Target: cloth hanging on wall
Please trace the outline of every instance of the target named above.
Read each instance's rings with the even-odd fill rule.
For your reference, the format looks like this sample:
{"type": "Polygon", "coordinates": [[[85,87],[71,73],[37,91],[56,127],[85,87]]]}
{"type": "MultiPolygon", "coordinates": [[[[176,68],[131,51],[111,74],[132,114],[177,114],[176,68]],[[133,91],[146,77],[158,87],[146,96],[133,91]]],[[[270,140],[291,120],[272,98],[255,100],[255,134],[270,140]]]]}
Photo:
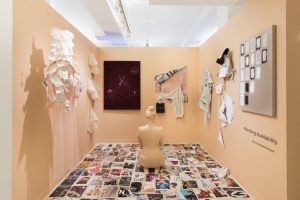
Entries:
{"type": "Polygon", "coordinates": [[[82,90],[79,73],[77,69],[78,65],[73,59],[73,49],[74,45],[72,40],[73,40],[74,35],[70,32],[66,30],[61,30],[56,28],[51,31],[52,40],[50,53],[49,58],[50,64],[45,70],[45,78],[43,84],[47,89],[47,102],[46,107],[50,107],[56,104],[64,104],[67,111],[69,111],[73,105],[77,105],[76,99],[79,98],[79,95],[82,90]]]}
{"type": "Polygon", "coordinates": [[[96,101],[96,100],[100,99],[99,94],[97,88],[97,87],[93,81],[92,79],[88,78],[87,90],[89,97],[92,101],[96,101]]]}
{"type": "Polygon", "coordinates": [[[165,73],[162,73],[157,75],[156,74],[154,78],[156,82],[160,84],[167,80],[177,73],[178,72],[179,72],[184,69],[184,67],[180,67],[178,68],[177,68],[173,70],[171,70],[165,73]]]}
{"type": "Polygon", "coordinates": [[[224,143],[223,137],[220,127],[218,130],[218,141],[223,148],[225,146],[224,143]]]}
{"type": "MultiPolygon", "coordinates": [[[[94,81],[93,79],[91,78],[88,78],[87,87],[87,92],[90,100],[89,113],[89,122],[87,130],[88,133],[93,133],[97,130],[98,126],[98,121],[99,121],[98,117],[96,113],[95,106],[95,101],[99,100],[100,98],[98,91],[98,87],[94,81]]],[[[98,63],[95,56],[91,51],[89,54],[89,63],[91,74],[92,77],[95,75],[98,75],[99,73],[98,63]]]]}
{"type": "Polygon", "coordinates": [[[184,115],[184,96],[182,91],[181,86],[179,83],[176,88],[172,91],[168,93],[160,93],[158,99],[161,100],[164,98],[168,99],[172,101],[173,107],[175,113],[175,117],[178,118],[185,116],[184,115]]]}
{"type": "Polygon", "coordinates": [[[181,86],[181,87],[184,97],[184,102],[188,102],[187,85],[187,68],[186,66],[184,67],[180,67],[173,70],[167,71],[169,72],[159,74],[154,77],[155,82],[156,86],[156,91],[158,94],[162,92],[165,93],[169,93],[174,90],[175,90],[179,83],[181,86]]]}
{"type": "Polygon", "coordinates": [[[217,59],[217,61],[216,62],[221,65],[221,67],[218,74],[218,77],[222,78],[226,78],[229,77],[233,78],[234,72],[232,60],[232,55],[231,51],[227,48],[226,48],[223,53],[221,57],[217,59]]]}
{"type": "Polygon", "coordinates": [[[222,95],[225,88],[225,86],[224,79],[221,79],[220,81],[216,83],[215,88],[217,96],[218,95],[222,95]]]}
{"type": "Polygon", "coordinates": [[[222,101],[219,110],[219,117],[221,125],[221,127],[224,127],[228,125],[228,124],[231,125],[234,117],[234,103],[232,99],[231,99],[227,94],[222,97],[222,101]]]}
{"type": "Polygon", "coordinates": [[[99,120],[95,111],[93,110],[95,109],[91,109],[90,112],[89,116],[89,120],[88,131],[87,129],[88,133],[94,133],[98,127],[98,120],[99,120]]]}
{"type": "Polygon", "coordinates": [[[97,75],[101,72],[100,71],[98,67],[98,63],[97,60],[95,56],[91,51],[89,54],[89,64],[91,72],[91,74],[97,75]]]}
{"type": "Polygon", "coordinates": [[[201,96],[198,102],[198,107],[205,112],[204,119],[204,123],[207,123],[210,119],[210,107],[212,96],[211,91],[212,93],[212,88],[213,82],[211,77],[211,73],[208,70],[207,66],[205,66],[203,73],[202,83],[201,90],[201,96]]]}

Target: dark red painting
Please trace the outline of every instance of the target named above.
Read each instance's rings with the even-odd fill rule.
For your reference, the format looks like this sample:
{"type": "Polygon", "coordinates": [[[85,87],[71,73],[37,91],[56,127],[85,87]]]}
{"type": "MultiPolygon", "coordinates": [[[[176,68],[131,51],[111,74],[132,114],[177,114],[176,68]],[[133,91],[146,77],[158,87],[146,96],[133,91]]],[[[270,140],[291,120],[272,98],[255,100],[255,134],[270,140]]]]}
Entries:
{"type": "Polygon", "coordinates": [[[104,61],[104,109],[140,109],[140,61],[104,61]]]}

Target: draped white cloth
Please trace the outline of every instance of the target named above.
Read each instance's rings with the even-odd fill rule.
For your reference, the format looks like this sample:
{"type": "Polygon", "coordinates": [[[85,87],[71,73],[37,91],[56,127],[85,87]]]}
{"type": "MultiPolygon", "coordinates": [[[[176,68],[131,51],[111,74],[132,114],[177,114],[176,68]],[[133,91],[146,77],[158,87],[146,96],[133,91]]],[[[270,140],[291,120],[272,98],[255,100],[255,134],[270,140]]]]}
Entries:
{"type": "Polygon", "coordinates": [[[201,96],[198,102],[198,107],[205,112],[204,117],[204,123],[207,123],[210,119],[211,114],[210,113],[210,107],[212,96],[211,91],[212,93],[213,82],[211,77],[211,73],[208,70],[207,66],[205,66],[203,73],[202,83],[201,92],[201,96]]]}
{"type": "Polygon", "coordinates": [[[172,101],[173,108],[175,113],[175,117],[178,118],[183,117],[184,115],[184,95],[181,88],[181,87],[180,83],[174,90],[168,93],[163,93],[162,91],[159,95],[158,99],[161,100],[164,98],[168,99],[172,101]]]}
{"type": "Polygon", "coordinates": [[[234,103],[232,99],[227,95],[227,94],[222,97],[222,101],[221,105],[219,109],[219,117],[221,125],[221,127],[224,127],[228,125],[229,124],[230,126],[234,117],[234,103]]]}

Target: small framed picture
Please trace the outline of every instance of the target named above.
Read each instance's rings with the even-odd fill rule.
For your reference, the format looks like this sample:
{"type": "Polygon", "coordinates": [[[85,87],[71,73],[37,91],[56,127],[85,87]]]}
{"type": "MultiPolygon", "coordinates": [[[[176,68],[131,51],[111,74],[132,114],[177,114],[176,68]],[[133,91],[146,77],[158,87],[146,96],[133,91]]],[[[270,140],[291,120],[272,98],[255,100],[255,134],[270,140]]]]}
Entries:
{"type": "Polygon", "coordinates": [[[240,49],[241,56],[243,56],[245,53],[245,45],[243,44],[241,44],[240,49]]]}
{"type": "Polygon", "coordinates": [[[264,33],[262,37],[262,47],[266,48],[268,45],[268,34],[266,33],[264,33]]]}
{"type": "Polygon", "coordinates": [[[248,67],[250,66],[250,58],[248,54],[245,58],[245,66],[248,67]]]}
{"type": "Polygon", "coordinates": [[[240,94],[244,94],[245,92],[245,84],[246,83],[242,82],[240,84],[240,94]]]}
{"type": "Polygon", "coordinates": [[[250,79],[253,80],[255,79],[255,67],[251,67],[250,70],[250,79]]]}
{"type": "Polygon", "coordinates": [[[240,81],[244,81],[245,79],[245,70],[244,69],[240,71],[240,81]]]}
{"type": "Polygon", "coordinates": [[[250,64],[251,66],[255,65],[255,53],[251,53],[250,56],[250,64]]]}
{"type": "Polygon", "coordinates": [[[248,93],[249,93],[249,82],[246,82],[245,85],[245,92],[248,93]]]}
{"type": "Polygon", "coordinates": [[[250,44],[248,40],[246,43],[245,41],[245,54],[249,54],[250,50],[250,44]]]}
{"type": "Polygon", "coordinates": [[[256,39],[256,50],[259,50],[261,47],[261,36],[258,36],[256,39]]]}
{"type": "Polygon", "coordinates": [[[268,55],[267,54],[267,49],[263,49],[262,52],[262,62],[263,64],[267,63],[267,59],[268,55]]]}
{"type": "Polygon", "coordinates": [[[249,102],[249,98],[247,94],[246,96],[245,94],[244,99],[245,97],[244,101],[244,105],[248,106],[249,102]]]}
{"type": "Polygon", "coordinates": [[[261,59],[262,55],[261,57],[261,51],[259,50],[257,51],[256,52],[256,57],[255,55],[256,59],[256,65],[260,65],[261,63],[261,59]]]}
{"type": "Polygon", "coordinates": [[[250,80],[250,69],[249,68],[245,68],[245,72],[244,70],[245,74],[244,72],[244,77],[246,81],[250,80]]]}
{"type": "Polygon", "coordinates": [[[245,67],[245,58],[246,57],[242,56],[240,58],[240,67],[243,68],[245,67]]]}
{"type": "Polygon", "coordinates": [[[261,67],[259,66],[258,65],[255,69],[255,79],[260,79],[261,77],[261,67]]]}
{"type": "Polygon", "coordinates": [[[250,51],[252,54],[255,50],[256,45],[256,41],[255,38],[252,38],[250,41],[250,51]]]}
{"type": "Polygon", "coordinates": [[[242,93],[242,95],[240,95],[240,104],[241,106],[245,106],[245,97],[242,93]]]}
{"type": "Polygon", "coordinates": [[[255,81],[250,81],[249,84],[249,93],[252,94],[255,92],[255,81]]]}

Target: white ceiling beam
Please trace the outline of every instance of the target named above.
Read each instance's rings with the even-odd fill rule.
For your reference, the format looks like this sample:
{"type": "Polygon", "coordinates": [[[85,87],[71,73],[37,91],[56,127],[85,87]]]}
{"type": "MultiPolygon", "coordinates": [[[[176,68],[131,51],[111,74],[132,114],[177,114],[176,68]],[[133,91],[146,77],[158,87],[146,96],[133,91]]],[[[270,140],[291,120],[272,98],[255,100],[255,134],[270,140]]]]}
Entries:
{"type": "Polygon", "coordinates": [[[105,34],[94,18],[85,7],[80,0],[51,0],[53,1],[48,1],[49,5],[55,10],[71,24],[78,30],[86,37],[95,45],[97,46],[99,45],[98,40],[96,37],[96,33],[98,35],[105,35],[105,34]]]}
{"type": "Polygon", "coordinates": [[[202,8],[198,16],[193,21],[191,25],[191,27],[186,34],[180,44],[181,47],[185,46],[190,39],[194,33],[198,28],[198,25],[202,23],[206,18],[206,17],[209,13],[213,11],[214,7],[212,6],[207,6],[202,8]]]}
{"type": "Polygon", "coordinates": [[[120,31],[118,27],[114,17],[111,11],[107,2],[108,1],[102,0],[81,0],[81,1],[86,8],[93,17],[104,32],[110,32],[119,33],[120,31]]]}
{"type": "Polygon", "coordinates": [[[225,24],[228,22],[229,18],[229,7],[227,6],[218,6],[217,9],[217,27],[220,28],[225,24]]]}
{"type": "Polygon", "coordinates": [[[237,4],[237,3],[242,0],[149,0],[149,4],[152,5],[180,5],[182,6],[187,5],[185,6],[194,5],[204,6],[207,5],[216,5],[214,6],[223,5],[233,5],[237,4]]]}

